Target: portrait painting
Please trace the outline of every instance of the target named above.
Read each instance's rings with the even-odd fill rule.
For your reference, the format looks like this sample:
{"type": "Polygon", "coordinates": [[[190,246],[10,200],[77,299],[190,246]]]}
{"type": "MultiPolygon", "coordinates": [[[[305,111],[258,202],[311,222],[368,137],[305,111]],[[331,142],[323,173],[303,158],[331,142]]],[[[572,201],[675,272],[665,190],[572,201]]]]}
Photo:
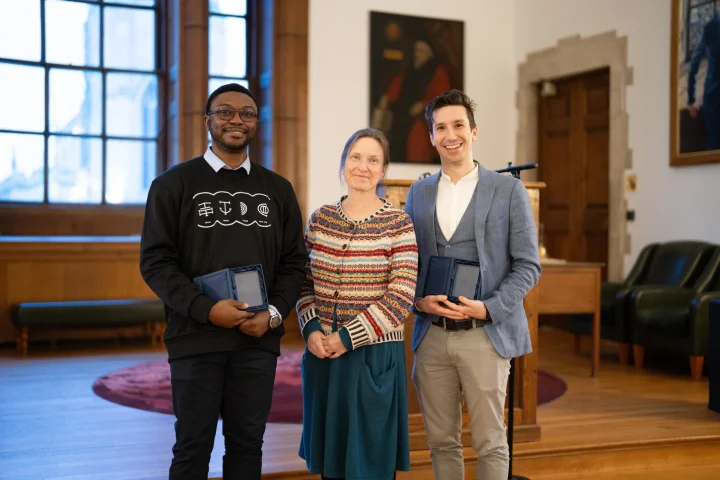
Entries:
{"type": "Polygon", "coordinates": [[[720,162],[720,0],[672,0],[672,11],[670,128],[670,166],[684,166],[720,162]]]}
{"type": "Polygon", "coordinates": [[[370,124],[386,133],[390,144],[390,162],[425,164],[440,164],[440,159],[430,140],[428,127],[424,114],[428,102],[437,95],[454,88],[463,90],[464,60],[463,22],[458,21],[402,15],[379,12],[370,12],[370,103],[369,110],[370,124]]]}

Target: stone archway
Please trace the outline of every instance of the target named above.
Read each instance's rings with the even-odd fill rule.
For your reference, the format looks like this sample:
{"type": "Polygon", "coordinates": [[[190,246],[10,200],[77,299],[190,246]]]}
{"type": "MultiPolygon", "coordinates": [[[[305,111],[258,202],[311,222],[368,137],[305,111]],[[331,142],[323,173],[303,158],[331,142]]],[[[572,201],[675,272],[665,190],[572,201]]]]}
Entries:
{"type": "MultiPolygon", "coordinates": [[[[606,67],[610,69],[609,195],[608,281],[621,281],[624,277],[624,256],[630,246],[630,239],[627,233],[626,202],[624,191],[624,171],[631,168],[632,156],[628,140],[628,115],[626,109],[626,87],[632,84],[632,68],[627,65],[627,37],[618,37],[615,30],[601,34],[583,38],[576,36],[560,39],[556,46],[528,54],[525,61],[518,66],[518,87],[516,99],[518,114],[518,129],[516,141],[516,164],[536,163],[538,155],[538,101],[537,84],[543,81],[574,75],[606,67]]],[[[526,180],[534,180],[535,171],[530,171],[526,180]]]]}

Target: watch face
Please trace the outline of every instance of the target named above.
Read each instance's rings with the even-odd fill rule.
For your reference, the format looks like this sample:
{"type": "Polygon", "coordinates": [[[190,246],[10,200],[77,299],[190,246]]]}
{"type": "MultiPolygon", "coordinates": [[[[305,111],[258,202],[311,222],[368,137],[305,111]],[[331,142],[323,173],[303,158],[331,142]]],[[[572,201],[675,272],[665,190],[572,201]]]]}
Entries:
{"type": "Polygon", "coordinates": [[[270,324],[271,328],[275,328],[280,325],[281,321],[281,317],[277,316],[271,316],[270,320],[270,324]]]}

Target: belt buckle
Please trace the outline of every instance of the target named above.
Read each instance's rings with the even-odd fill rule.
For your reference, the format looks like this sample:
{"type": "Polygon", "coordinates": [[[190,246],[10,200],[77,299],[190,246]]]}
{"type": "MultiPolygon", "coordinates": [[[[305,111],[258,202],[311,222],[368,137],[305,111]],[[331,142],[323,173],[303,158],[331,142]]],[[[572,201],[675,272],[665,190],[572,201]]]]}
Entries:
{"type": "Polygon", "coordinates": [[[443,321],[443,328],[446,332],[447,330],[447,321],[446,317],[442,317],[443,321]]]}

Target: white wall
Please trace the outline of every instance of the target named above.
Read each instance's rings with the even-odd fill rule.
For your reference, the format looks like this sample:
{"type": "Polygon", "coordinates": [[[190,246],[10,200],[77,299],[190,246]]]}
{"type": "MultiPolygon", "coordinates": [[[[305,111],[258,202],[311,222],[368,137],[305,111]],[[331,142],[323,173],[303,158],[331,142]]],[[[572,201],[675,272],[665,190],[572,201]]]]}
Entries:
{"type": "MultiPolygon", "coordinates": [[[[369,15],[371,10],[465,21],[465,66],[464,91],[479,104],[476,116],[479,134],[474,146],[475,158],[489,168],[502,168],[513,159],[515,131],[514,120],[514,104],[516,69],[513,41],[513,3],[505,0],[342,0],[310,0],[309,25],[309,54],[308,131],[309,185],[308,214],[323,204],[336,201],[342,193],[338,175],[340,156],[345,142],[355,130],[369,126],[369,15]]],[[[439,170],[439,165],[417,165],[391,164],[387,178],[417,178],[422,172],[439,170]]]]}
{"type": "MultiPolygon", "coordinates": [[[[668,165],[670,62],[670,0],[513,0],[447,0],[436,2],[413,0],[310,0],[309,51],[309,188],[308,213],[323,204],[336,201],[343,191],[338,178],[339,157],[344,143],[351,133],[368,125],[369,73],[369,10],[461,20],[465,21],[465,90],[478,104],[476,115],[479,133],[474,149],[475,158],[489,168],[501,168],[514,159],[516,124],[515,90],[517,65],[531,52],[554,46],[558,39],[573,35],[588,36],[612,30],[628,37],[629,65],[634,69],[634,84],[628,88],[629,140],[638,179],[637,191],[628,195],[629,208],[636,211],[636,220],[628,225],[632,237],[631,252],[625,259],[625,270],[629,269],[643,245],[652,241],[695,239],[720,242],[720,164],[670,169],[668,165]]],[[[416,178],[421,172],[438,170],[438,166],[391,164],[389,178],[416,178]]]]}
{"type": "Polygon", "coordinates": [[[634,83],[627,91],[627,109],[629,116],[629,141],[633,154],[633,170],[638,176],[637,192],[628,194],[629,208],[636,211],[636,220],[629,223],[629,232],[632,237],[631,254],[625,257],[625,271],[629,270],[642,247],[649,242],[682,239],[694,239],[720,242],[720,164],[678,168],[669,168],[670,30],[670,0],[515,0],[515,45],[516,63],[524,61],[527,53],[554,46],[558,39],[573,35],[589,36],[615,29],[619,35],[628,37],[628,62],[634,71],[634,83]]]}

